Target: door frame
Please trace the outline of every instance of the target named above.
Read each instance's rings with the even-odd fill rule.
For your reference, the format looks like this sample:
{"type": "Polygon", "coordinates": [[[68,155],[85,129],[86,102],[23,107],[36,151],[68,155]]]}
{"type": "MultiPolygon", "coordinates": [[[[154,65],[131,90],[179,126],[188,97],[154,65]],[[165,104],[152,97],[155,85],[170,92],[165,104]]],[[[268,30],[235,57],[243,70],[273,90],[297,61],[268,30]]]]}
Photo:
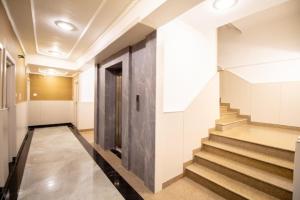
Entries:
{"type": "Polygon", "coordinates": [[[77,128],[78,126],[78,109],[79,93],[79,78],[80,77],[76,76],[74,77],[73,78],[73,92],[74,92],[73,96],[74,108],[74,124],[77,128]]]}
{"type": "Polygon", "coordinates": [[[5,72],[6,76],[5,77],[5,83],[4,88],[6,88],[4,93],[5,97],[5,106],[8,110],[8,134],[9,144],[8,142],[9,161],[11,162],[13,159],[17,154],[17,147],[16,120],[16,62],[9,52],[5,50],[5,61],[4,59],[5,72]],[[9,62],[9,68],[7,65],[9,62]]]}

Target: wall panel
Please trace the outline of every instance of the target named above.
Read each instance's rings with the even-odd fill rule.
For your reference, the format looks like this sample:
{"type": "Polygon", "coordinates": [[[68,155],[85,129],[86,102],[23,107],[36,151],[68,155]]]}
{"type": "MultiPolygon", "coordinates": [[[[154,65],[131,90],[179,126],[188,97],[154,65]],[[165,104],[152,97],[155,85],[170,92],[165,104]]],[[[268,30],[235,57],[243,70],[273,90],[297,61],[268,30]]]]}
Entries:
{"type": "Polygon", "coordinates": [[[29,101],[29,125],[33,126],[34,125],[45,125],[49,124],[68,123],[72,123],[73,121],[73,110],[74,108],[73,101],[29,101]]]}
{"type": "Polygon", "coordinates": [[[299,121],[300,111],[299,105],[300,99],[300,82],[298,81],[289,82],[267,83],[258,83],[252,84],[232,73],[228,71],[224,71],[221,73],[222,79],[222,90],[221,95],[222,102],[226,103],[230,103],[232,108],[236,108],[240,109],[242,114],[249,115],[251,116],[251,120],[255,122],[260,122],[292,126],[300,127],[300,119],[299,121]],[[244,91],[245,96],[243,98],[240,91],[244,91]],[[247,95],[247,91],[250,91],[249,95],[247,95]]]}
{"type": "Polygon", "coordinates": [[[30,100],[72,100],[72,90],[73,85],[71,77],[47,76],[46,76],[35,74],[31,74],[29,75],[30,79],[30,100]]]}

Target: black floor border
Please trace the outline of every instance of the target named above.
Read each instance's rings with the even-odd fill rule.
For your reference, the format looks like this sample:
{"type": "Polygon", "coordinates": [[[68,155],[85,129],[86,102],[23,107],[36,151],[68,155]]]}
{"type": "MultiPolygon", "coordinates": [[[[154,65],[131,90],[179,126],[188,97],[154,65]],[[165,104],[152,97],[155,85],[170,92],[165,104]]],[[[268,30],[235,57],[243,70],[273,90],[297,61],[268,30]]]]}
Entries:
{"type": "Polygon", "coordinates": [[[106,175],[116,188],[126,200],[143,200],[143,199],[128,183],[119,173],[115,171],[111,165],[99,154],[91,144],[87,141],[83,137],[79,132],[77,128],[71,124],[67,125],[71,131],[83,146],[89,154],[106,175]]]}
{"type": "Polygon", "coordinates": [[[29,126],[29,129],[42,128],[56,127],[59,126],[69,126],[73,124],[71,123],[60,123],[58,124],[51,124],[39,125],[29,126]]]}
{"type": "Polygon", "coordinates": [[[122,155],[119,151],[115,149],[113,149],[109,150],[119,158],[122,159],[122,155]]]}
{"type": "Polygon", "coordinates": [[[9,163],[10,167],[10,172],[5,185],[2,189],[2,193],[0,195],[0,200],[17,200],[18,196],[18,194],[22,180],[26,162],[32,139],[33,135],[33,129],[29,128],[26,135],[23,140],[22,144],[15,159],[13,159],[13,162],[9,163]]]}

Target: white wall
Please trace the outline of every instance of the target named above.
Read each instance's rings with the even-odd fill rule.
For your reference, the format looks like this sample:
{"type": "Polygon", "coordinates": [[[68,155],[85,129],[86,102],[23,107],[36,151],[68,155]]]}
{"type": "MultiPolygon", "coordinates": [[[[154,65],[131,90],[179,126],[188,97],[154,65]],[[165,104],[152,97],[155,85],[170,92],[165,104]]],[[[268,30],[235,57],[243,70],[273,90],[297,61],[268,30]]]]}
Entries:
{"type": "Polygon", "coordinates": [[[216,70],[216,30],[214,29],[203,31],[197,30],[183,22],[176,20],[157,30],[157,36],[156,93],[156,131],[155,186],[155,192],[161,190],[163,183],[180,174],[183,172],[183,163],[192,159],[192,150],[200,147],[201,143],[201,139],[208,136],[208,129],[214,127],[215,120],[219,117],[219,79],[216,70]]]}
{"type": "Polygon", "coordinates": [[[17,152],[19,150],[25,136],[26,136],[28,129],[28,101],[24,101],[16,104],[16,131],[16,142],[17,152]]]}
{"type": "Polygon", "coordinates": [[[8,143],[9,143],[8,136],[8,130],[7,121],[8,113],[7,109],[3,109],[5,110],[0,110],[0,162],[1,160],[0,167],[0,187],[4,187],[5,184],[7,179],[9,170],[8,167],[9,160],[8,143]]]}
{"type": "Polygon", "coordinates": [[[69,123],[73,122],[73,116],[74,118],[73,110],[74,108],[73,101],[30,101],[28,102],[29,106],[29,114],[28,112],[29,118],[29,125],[41,125],[54,124],[65,123],[69,123]]]}
{"type": "Polygon", "coordinates": [[[251,121],[260,122],[300,127],[300,108],[299,104],[300,100],[300,81],[270,83],[251,83],[228,71],[223,71],[221,77],[221,94],[222,102],[230,103],[231,107],[240,109],[242,114],[251,115],[251,121]]]}
{"type": "Polygon", "coordinates": [[[78,93],[77,116],[77,127],[79,130],[86,129],[93,129],[94,127],[94,94],[95,86],[94,88],[95,80],[95,67],[92,67],[88,68],[79,74],[78,79],[78,93]]]}
{"type": "Polygon", "coordinates": [[[96,68],[92,67],[84,71],[79,74],[79,79],[78,77],[79,85],[79,101],[82,102],[94,102],[94,93],[95,75],[95,69],[96,68]]]}
{"type": "Polygon", "coordinates": [[[198,31],[191,26],[184,23],[184,22],[178,20],[168,24],[160,29],[160,34],[167,34],[164,38],[164,83],[164,111],[167,112],[184,111],[195,98],[215,73],[217,64],[215,59],[216,53],[216,33],[215,29],[210,29],[203,31],[198,31]]]}
{"type": "Polygon", "coordinates": [[[236,27],[240,29],[241,33],[233,29],[227,27],[219,29],[218,36],[218,65],[227,69],[251,83],[285,82],[288,81],[300,81],[300,25],[299,21],[300,17],[300,1],[296,0],[291,0],[278,6],[270,8],[266,10],[234,22],[233,23],[236,27]]]}

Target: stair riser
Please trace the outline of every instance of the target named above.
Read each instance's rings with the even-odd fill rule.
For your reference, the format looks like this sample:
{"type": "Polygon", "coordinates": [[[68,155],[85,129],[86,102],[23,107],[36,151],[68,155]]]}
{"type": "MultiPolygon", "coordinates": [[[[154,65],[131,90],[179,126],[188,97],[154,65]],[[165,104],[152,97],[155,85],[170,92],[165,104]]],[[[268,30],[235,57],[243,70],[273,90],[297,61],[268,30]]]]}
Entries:
{"type": "Polygon", "coordinates": [[[221,114],[221,119],[230,119],[238,117],[237,116],[237,114],[221,114]]]}
{"type": "Polygon", "coordinates": [[[278,149],[261,145],[248,142],[234,139],[229,138],[217,135],[210,134],[209,139],[217,142],[226,144],[237,147],[243,148],[252,151],[264,154],[275,157],[290,161],[293,161],[294,159],[294,152],[278,149]]]}
{"type": "Polygon", "coordinates": [[[220,111],[227,111],[228,109],[228,107],[226,106],[221,106],[220,109],[220,111]]]}
{"type": "Polygon", "coordinates": [[[213,154],[240,162],[263,170],[291,179],[293,178],[293,170],[292,170],[278,166],[268,163],[254,159],[250,158],[240,155],[233,153],[221,149],[215,148],[217,147],[209,146],[204,144],[202,148],[204,151],[209,152],[213,154]]]}
{"type": "Polygon", "coordinates": [[[185,173],[185,175],[194,181],[200,184],[218,194],[224,198],[230,200],[247,200],[247,199],[231,191],[230,191],[223,187],[209,180],[204,177],[200,176],[200,175],[188,170],[186,170],[185,173]]]}
{"type": "Polygon", "coordinates": [[[243,125],[247,123],[246,119],[245,121],[241,121],[226,125],[222,125],[216,124],[216,130],[222,131],[226,130],[239,126],[243,125]]]}
{"type": "Polygon", "coordinates": [[[195,156],[194,160],[198,163],[197,164],[205,166],[222,174],[235,179],[241,182],[251,186],[266,193],[281,199],[292,199],[292,193],[276,186],[274,186],[268,183],[266,183],[260,180],[250,177],[238,172],[228,168],[226,168],[222,166],[202,158],[195,156]]]}

